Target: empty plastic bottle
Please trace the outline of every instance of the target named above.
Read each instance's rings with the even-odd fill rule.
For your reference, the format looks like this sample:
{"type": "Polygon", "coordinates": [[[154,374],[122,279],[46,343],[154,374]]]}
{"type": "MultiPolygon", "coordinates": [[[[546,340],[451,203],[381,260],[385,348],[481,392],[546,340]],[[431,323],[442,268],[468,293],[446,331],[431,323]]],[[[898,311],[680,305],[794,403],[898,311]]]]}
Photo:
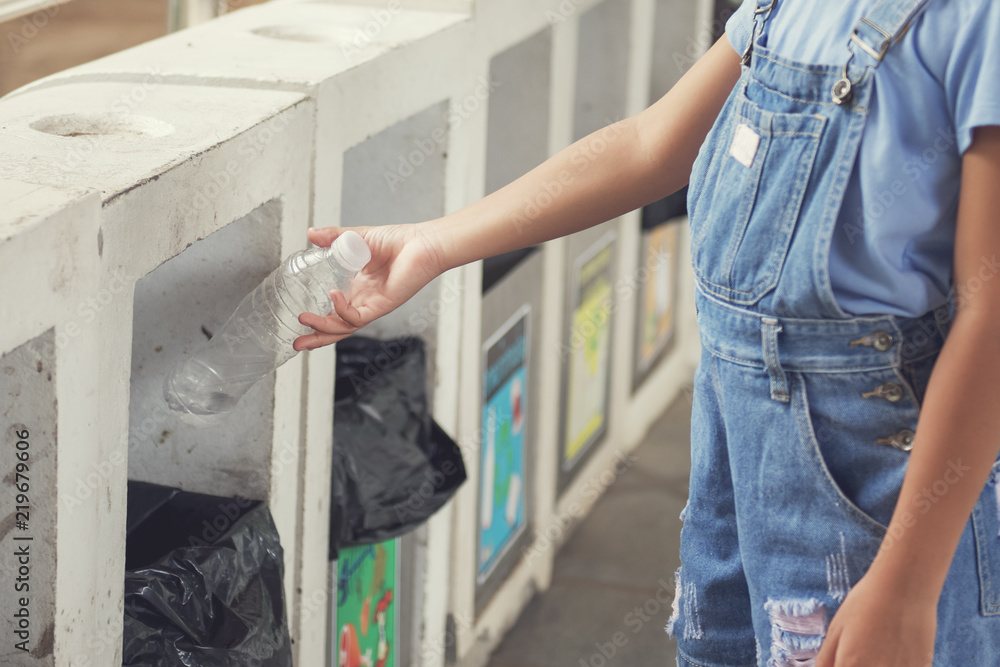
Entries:
{"type": "Polygon", "coordinates": [[[348,294],[352,278],[371,260],[370,250],[362,237],[354,231],[345,231],[327,248],[312,248],[292,254],[243,299],[223,327],[211,340],[174,366],[167,375],[164,385],[164,396],[170,408],[186,417],[195,415],[194,423],[230,410],[254,384],[297,354],[292,345],[296,338],[314,331],[297,320],[302,312],[311,312],[324,315],[332,310],[329,291],[336,288],[348,294]]]}

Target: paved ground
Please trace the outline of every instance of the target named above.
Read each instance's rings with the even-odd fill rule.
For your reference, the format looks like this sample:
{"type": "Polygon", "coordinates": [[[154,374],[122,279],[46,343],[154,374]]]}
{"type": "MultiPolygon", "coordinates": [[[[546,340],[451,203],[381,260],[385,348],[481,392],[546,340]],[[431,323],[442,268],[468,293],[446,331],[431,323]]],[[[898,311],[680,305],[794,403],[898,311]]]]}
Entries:
{"type": "Polygon", "coordinates": [[[674,573],[679,564],[678,554],[680,522],[678,516],[686,500],[689,463],[690,391],[682,391],[678,399],[660,417],[636,452],[637,460],[605,493],[586,520],[579,526],[556,558],[552,588],[533,600],[491,659],[490,667],[674,667],[674,643],[664,632],[674,594],[674,573]]]}

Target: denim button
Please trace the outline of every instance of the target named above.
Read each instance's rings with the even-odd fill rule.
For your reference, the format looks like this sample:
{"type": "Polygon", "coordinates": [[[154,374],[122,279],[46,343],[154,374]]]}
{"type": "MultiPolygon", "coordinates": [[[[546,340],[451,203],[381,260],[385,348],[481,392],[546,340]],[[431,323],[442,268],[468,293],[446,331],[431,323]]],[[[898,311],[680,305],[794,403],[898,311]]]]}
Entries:
{"type": "Polygon", "coordinates": [[[915,434],[912,430],[904,429],[886,438],[880,438],[875,441],[879,444],[889,445],[906,452],[911,450],[915,434]]]}
{"type": "Polygon", "coordinates": [[[849,345],[852,346],[862,345],[874,347],[877,351],[887,351],[893,344],[893,339],[890,333],[883,330],[878,330],[871,334],[868,334],[850,342],[849,345]]]}
{"type": "Polygon", "coordinates": [[[853,96],[853,83],[846,76],[836,81],[832,89],[832,98],[835,103],[839,105],[844,105],[850,102],[850,101],[853,96]]]}
{"type": "Polygon", "coordinates": [[[894,403],[899,401],[903,396],[903,390],[901,386],[895,383],[887,383],[876,387],[873,391],[861,393],[861,396],[865,398],[874,396],[883,398],[894,403]]]}
{"type": "Polygon", "coordinates": [[[888,332],[880,331],[875,332],[873,346],[879,351],[886,351],[892,346],[893,342],[892,336],[888,332]]]}

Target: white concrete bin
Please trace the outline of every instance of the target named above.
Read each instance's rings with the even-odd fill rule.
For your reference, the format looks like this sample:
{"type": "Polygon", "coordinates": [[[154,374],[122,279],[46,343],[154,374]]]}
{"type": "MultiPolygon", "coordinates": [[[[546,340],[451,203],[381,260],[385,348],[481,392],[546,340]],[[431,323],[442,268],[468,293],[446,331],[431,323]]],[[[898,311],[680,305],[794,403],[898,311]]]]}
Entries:
{"type": "Polygon", "coordinates": [[[124,521],[124,500],[112,490],[125,485],[125,452],[107,442],[97,414],[100,388],[97,332],[91,324],[115,296],[98,288],[100,199],[98,192],[84,188],[60,189],[3,179],[0,183],[0,325],[0,430],[4,454],[0,476],[4,507],[0,524],[0,566],[6,592],[0,599],[1,627],[6,640],[0,648],[0,664],[14,666],[68,664],[68,656],[86,654],[90,643],[120,642],[121,598],[109,593],[121,587],[123,552],[104,551],[92,545],[121,543],[124,521]]]}
{"type": "MultiPolygon", "coordinates": [[[[462,424],[460,435],[470,479],[456,504],[450,634],[456,641],[451,654],[458,665],[482,665],[535,591],[546,588],[550,576],[552,553],[532,551],[537,524],[550,513],[552,442],[543,435],[554,423],[552,416],[559,409],[545,348],[557,342],[552,324],[553,294],[558,303],[558,276],[553,283],[549,248],[539,247],[530,252],[518,252],[490,259],[469,271],[463,327],[462,424]]],[[[532,31],[518,39],[484,36],[476,43],[491,45],[497,50],[487,54],[487,77],[496,86],[489,103],[481,195],[500,188],[544,161],[552,153],[553,85],[553,33],[547,23],[526,21],[521,17],[522,26],[532,31]]]]}
{"type": "MultiPolygon", "coordinates": [[[[620,341],[616,337],[620,309],[623,271],[618,258],[622,244],[620,237],[633,216],[611,221],[568,237],[566,241],[564,308],[560,338],[561,392],[557,488],[561,496],[575,481],[578,494],[582,485],[592,486],[594,472],[581,476],[581,472],[598,450],[608,445],[621,447],[617,429],[621,400],[612,400],[612,374],[618,363],[620,341]]],[[[605,0],[576,15],[575,83],[571,138],[576,141],[600,129],[607,144],[619,139],[607,126],[629,115],[630,59],[633,53],[631,0],[605,0]]]]}
{"type": "MultiPolygon", "coordinates": [[[[328,451],[333,379],[327,380],[325,401],[314,385],[308,414],[303,407],[303,376],[311,366],[322,379],[332,376],[332,350],[302,356],[286,365],[239,408],[242,431],[197,432],[166,411],[160,392],[165,367],[204,335],[202,330],[226,318],[239,299],[285,255],[307,245],[313,104],[297,93],[187,87],[152,80],[135,83],[70,83],[29,92],[0,101],[0,139],[7,151],[0,178],[21,177],[59,187],[95,187],[104,201],[94,239],[96,280],[89,297],[107,296],[99,313],[81,329],[98,340],[93,358],[98,380],[93,390],[94,417],[100,425],[101,460],[128,460],[128,477],[219,495],[248,496],[268,501],[285,547],[286,591],[293,637],[296,633],[301,523],[309,518],[299,482],[302,449],[328,451]],[[304,434],[304,422],[314,419],[326,424],[310,441],[304,434]]],[[[83,532],[109,536],[99,546],[67,530],[67,549],[101,552],[103,569],[97,580],[114,613],[103,616],[105,642],[88,638],[83,650],[67,652],[56,643],[57,664],[112,664],[121,657],[121,603],[124,550],[125,469],[115,472],[101,493],[111,527],[99,529],[85,512],[74,518],[83,532]]]]}
{"type": "MultiPolygon", "coordinates": [[[[485,121],[484,111],[491,83],[477,75],[467,54],[472,51],[468,13],[411,10],[408,3],[363,6],[311,1],[287,1],[255,6],[37,82],[29,90],[54,85],[60,80],[113,79],[132,82],[154,70],[163,82],[301,91],[316,101],[311,214],[312,226],[378,224],[415,221],[459,207],[468,200],[469,162],[476,153],[476,133],[485,121]]],[[[434,416],[445,429],[455,430],[458,392],[457,358],[449,352],[459,344],[460,270],[432,284],[397,317],[372,328],[368,335],[402,335],[416,331],[427,339],[434,364],[430,371],[434,384],[434,416]]],[[[427,588],[423,640],[437,648],[445,632],[447,556],[449,549],[450,517],[447,508],[431,521],[428,547],[438,555],[428,560],[439,570],[418,582],[427,588]]],[[[326,530],[304,532],[300,587],[305,601],[326,595],[326,530]]],[[[329,485],[329,452],[317,449],[305,451],[304,494],[326,498],[329,485]]],[[[325,645],[326,602],[305,609],[299,654],[304,660],[325,645]]],[[[436,3],[436,8],[462,9],[463,3],[436,3]]],[[[323,437],[329,437],[329,425],[316,424],[323,437]]],[[[328,500],[318,510],[328,512],[328,500]]],[[[309,397],[325,394],[309,390],[309,397]]],[[[15,91],[14,99],[28,93],[15,91]]]]}

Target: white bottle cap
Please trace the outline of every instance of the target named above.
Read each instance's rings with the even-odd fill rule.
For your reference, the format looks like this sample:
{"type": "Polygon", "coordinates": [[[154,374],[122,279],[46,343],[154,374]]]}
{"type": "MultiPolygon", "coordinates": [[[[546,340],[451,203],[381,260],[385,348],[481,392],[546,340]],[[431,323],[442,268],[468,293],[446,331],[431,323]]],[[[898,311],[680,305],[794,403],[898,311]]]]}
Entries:
{"type": "Polygon", "coordinates": [[[359,271],[371,260],[371,251],[362,236],[356,232],[349,230],[339,235],[333,243],[333,248],[339,260],[344,267],[353,272],[359,271]]]}

